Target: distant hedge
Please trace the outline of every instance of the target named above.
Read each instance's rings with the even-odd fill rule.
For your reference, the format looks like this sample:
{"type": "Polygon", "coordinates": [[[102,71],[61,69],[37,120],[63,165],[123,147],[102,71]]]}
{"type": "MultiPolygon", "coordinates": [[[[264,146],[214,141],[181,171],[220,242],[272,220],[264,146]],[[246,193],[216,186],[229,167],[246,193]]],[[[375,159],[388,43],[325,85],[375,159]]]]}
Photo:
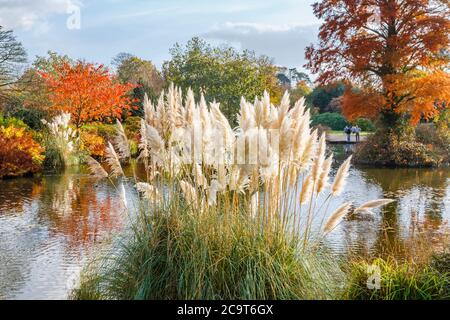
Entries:
{"type": "Polygon", "coordinates": [[[363,130],[361,131],[369,132],[373,132],[377,129],[376,128],[374,124],[371,120],[364,118],[359,118],[356,122],[356,124],[363,130]]]}
{"type": "Polygon", "coordinates": [[[333,130],[337,130],[339,131],[344,129],[346,125],[347,125],[351,124],[346,120],[344,116],[338,113],[321,113],[323,114],[318,114],[313,116],[312,119],[312,126],[323,125],[329,127],[333,130]]]}

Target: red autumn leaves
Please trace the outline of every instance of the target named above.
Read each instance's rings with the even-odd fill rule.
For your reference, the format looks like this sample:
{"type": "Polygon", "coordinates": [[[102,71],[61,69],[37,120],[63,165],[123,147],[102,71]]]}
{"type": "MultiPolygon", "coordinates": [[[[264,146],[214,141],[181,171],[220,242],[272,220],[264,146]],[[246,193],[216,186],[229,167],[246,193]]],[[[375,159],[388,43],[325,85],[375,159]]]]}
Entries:
{"type": "Polygon", "coordinates": [[[56,110],[70,113],[72,117],[72,123],[78,128],[86,123],[94,121],[110,121],[114,119],[121,119],[123,114],[129,111],[132,107],[133,99],[127,94],[136,86],[131,84],[121,84],[117,80],[103,65],[96,65],[79,61],[74,65],[65,62],[60,65],[53,65],[54,72],[48,73],[41,72],[41,76],[45,79],[47,85],[50,93],[49,97],[51,101],[52,107],[56,110]]]}
{"type": "Polygon", "coordinates": [[[445,51],[450,47],[450,13],[447,1],[418,0],[324,0],[314,4],[314,12],[317,17],[324,21],[320,29],[318,45],[308,47],[306,53],[307,67],[315,73],[319,73],[318,81],[323,84],[339,80],[349,81],[360,90],[348,90],[343,99],[343,113],[352,120],[361,116],[375,117],[381,113],[393,113],[400,115],[408,114],[412,123],[416,123],[423,117],[429,119],[439,114],[436,106],[439,101],[450,101],[450,75],[445,71],[450,61],[445,51]]]}

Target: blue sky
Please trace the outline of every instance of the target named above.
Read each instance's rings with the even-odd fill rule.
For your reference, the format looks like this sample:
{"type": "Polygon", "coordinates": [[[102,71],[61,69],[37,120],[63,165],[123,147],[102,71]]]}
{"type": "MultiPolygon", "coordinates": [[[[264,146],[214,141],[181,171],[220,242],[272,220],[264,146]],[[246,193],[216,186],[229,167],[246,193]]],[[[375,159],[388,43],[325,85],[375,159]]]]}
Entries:
{"type": "Polygon", "coordinates": [[[109,64],[112,58],[119,52],[128,52],[152,61],[159,66],[170,57],[169,50],[175,42],[184,43],[194,36],[200,36],[214,44],[227,43],[243,49],[250,49],[274,58],[276,64],[292,67],[301,66],[304,62],[304,47],[315,40],[319,21],[313,16],[311,5],[315,0],[232,0],[220,1],[192,0],[188,1],[174,0],[35,0],[0,0],[0,25],[13,29],[28,51],[30,61],[37,55],[43,55],[49,50],[94,62],[109,64]],[[80,8],[80,30],[69,30],[66,24],[71,15],[67,10],[75,6],[80,8]]]}

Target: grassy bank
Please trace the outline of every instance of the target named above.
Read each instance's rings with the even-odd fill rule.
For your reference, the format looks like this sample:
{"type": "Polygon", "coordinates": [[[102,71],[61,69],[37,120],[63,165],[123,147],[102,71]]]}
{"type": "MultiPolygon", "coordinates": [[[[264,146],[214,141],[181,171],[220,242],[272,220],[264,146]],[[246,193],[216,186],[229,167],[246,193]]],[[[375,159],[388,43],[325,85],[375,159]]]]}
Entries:
{"type": "Polygon", "coordinates": [[[436,256],[426,263],[403,262],[393,258],[381,259],[377,259],[371,262],[363,261],[356,261],[351,263],[349,267],[348,278],[348,284],[344,296],[345,299],[358,300],[434,300],[439,299],[446,300],[450,299],[450,256],[448,255],[436,256]],[[373,280],[372,286],[378,285],[378,289],[371,288],[367,283],[373,280]],[[380,277],[378,283],[373,276],[377,271],[380,277]],[[367,271],[376,272],[371,274],[367,271]]]}

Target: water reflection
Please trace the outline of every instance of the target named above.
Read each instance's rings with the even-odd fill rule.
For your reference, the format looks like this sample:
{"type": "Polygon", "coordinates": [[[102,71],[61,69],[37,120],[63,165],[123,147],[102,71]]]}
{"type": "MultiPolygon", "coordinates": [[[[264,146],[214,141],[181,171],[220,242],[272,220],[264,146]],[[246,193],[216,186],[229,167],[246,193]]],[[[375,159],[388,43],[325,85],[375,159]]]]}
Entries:
{"type": "Polygon", "coordinates": [[[113,188],[106,183],[97,183],[87,175],[69,171],[62,175],[46,176],[40,179],[24,179],[0,181],[0,298],[66,298],[69,285],[66,281],[78,273],[91,249],[123,224],[123,207],[113,188]]]}
{"type": "MultiPolygon", "coordinates": [[[[0,181],[0,299],[23,298],[36,298],[43,299],[66,298],[73,280],[94,250],[99,250],[101,244],[112,234],[123,227],[127,220],[121,198],[116,189],[107,182],[97,182],[83,172],[69,171],[62,175],[46,175],[41,178],[0,181]]],[[[430,234],[430,246],[438,245],[441,234],[448,233],[448,222],[450,218],[450,169],[392,169],[352,168],[346,190],[340,198],[330,204],[330,211],[334,210],[344,201],[354,201],[356,205],[378,198],[394,198],[398,201],[371,215],[360,215],[346,219],[326,241],[333,250],[344,253],[350,248],[356,252],[366,254],[377,254],[388,248],[401,245],[418,232],[430,234]]],[[[127,174],[145,177],[139,165],[126,169],[127,174]]],[[[345,152],[342,146],[336,153],[338,159],[345,159],[345,152]]],[[[126,183],[127,191],[132,190],[132,183],[126,183]]],[[[132,208],[135,198],[130,198],[128,202],[132,208]]],[[[130,197],[137,196],[132,192],[127,192],[130,197]]],[[[340,163],[336,163],[335,171],[340,163]]]]}
{"type": "MultiPolygon", "coordinates": [[[[449,235],[450,205],[450,169],[398,169],[357,167],[351,170],[346,191],[339,199],[333,203],[332,207],[336,208],[341,201],[354,201],[356,206],[376,198],[395,198],[397,202],[377,211],[374,215],[363,215],[351,217],[344,222],[328,241],[334,249],[345,251],[349,248],[358,253],[376,255],[402,247],[415,236],[419,233],[430,241],[430,246],[442,246],[442,239],[449,235]]],[[[345,150],[334,149],[339,157],[345,155],[345,150]]]]}

